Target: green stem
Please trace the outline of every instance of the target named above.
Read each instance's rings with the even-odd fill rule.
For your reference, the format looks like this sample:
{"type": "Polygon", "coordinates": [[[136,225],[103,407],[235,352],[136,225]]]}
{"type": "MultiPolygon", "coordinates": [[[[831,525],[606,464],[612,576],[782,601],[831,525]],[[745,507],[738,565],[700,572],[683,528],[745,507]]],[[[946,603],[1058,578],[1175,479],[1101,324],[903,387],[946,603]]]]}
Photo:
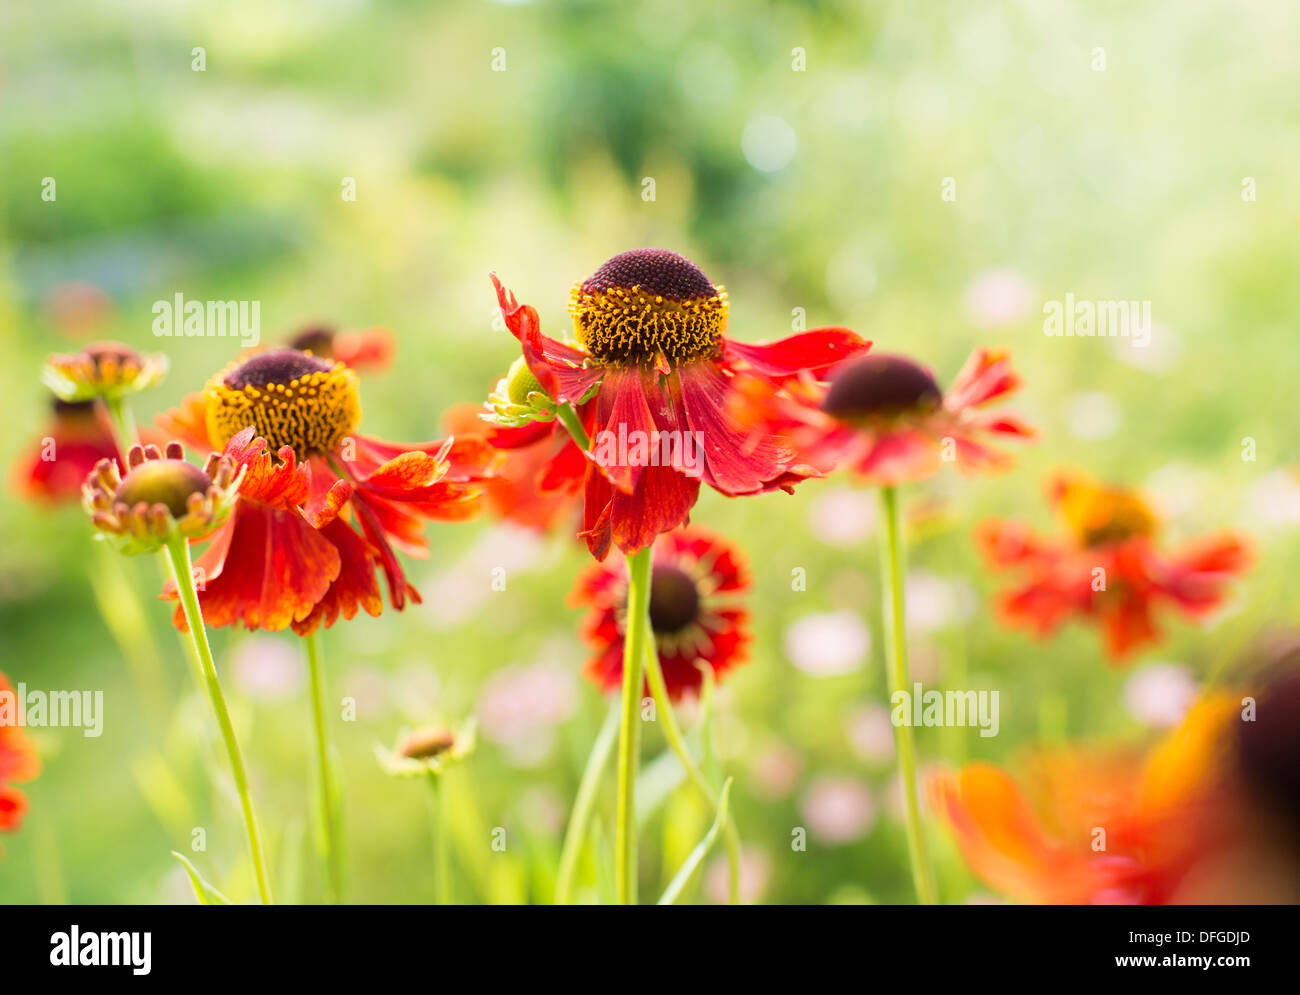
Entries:
{"type": "Polygon", "coordinates": [[[560,420],[579,447],[585,450],[590,450],[590,441],[589,437],[572,407],[568,402],[562,402],[557,407],[557,415],[560,420]]]}
{"type": "Polygon", "coordinates": [[[430,814],[433,839],[435,882],[435,904],[442,906],[453,905],[451,882],[451,874],[449,824],[449,804],[446,786],[441,784],[439,773],[431,770],[427,775],[431,791],[430,814]]]}
{"type": "Polygon", "coordinates": [[[573,884],[579,857],[582,851],[602,774],[608,762],[619,728],[620,709],[612,705],[598,734],[581,778],[563,842],[556,883],[555,905],[572,905],[573,884]]]}
{"type": "Polygon", "coordinates": [[[618,763],[615,851],[616,877],[616,904],[637,904],[637,849],[635,807],[635,788],[640,752],[640,727],[639,706],[643,689],[644,636],[647,626],[650,590],[651,546],[627,556],[629,574],[626,629],[624,644],[618,763]]]}
{"type": "MultiPolygon", "coordinates": [[[[647,637],[646,665],[646,678],[651,690],[667,741],[685,770],[688,779],[717,815],[721,797],[715,792],[690,754],[670,702],[653,637],[647,637]]],[[[730,904],[737,905],[740,901],[740,840],[733,816],[728,811],[724,826],[724,841],[727,852],[729,876],[728,899],[730,904]]]]}
{"type": "MultiPolygon", "coordinates": [[[[904,556],[898,497],[894,486],[881,487],[882,520],[886,531],[886,540],[881,546],[882,613],[885,621],[887,675],[891,701],[898,691],[911,692],[906,638],[904,588],[904,556]]],[[[921,904],[936,904],[936,893],[933,872],[929,862],[921,819],[917,790],[914,736],[910,722],[895,722],[895,740],[905,800],[905,826],[911,870],[918,899],[921,904]]]]}
{"type": "Polygon", "coordinates": [[[197,654],[204,683],[219,725],[240,800],[250,856],[259,894],[262,904],[272,904],[270,879],[259,827],[242,756],[216,670],[192,575],[192,567],[188,543],[184,537],[176,536],[165,544],[168,560],[181,601],[190,636],[197,654]]]}
{"type": "Polygon", "coordinates": [[[129,407],[121,396],[113,399],[104,398],[104,403],[113,424],[115,439],[120,456],[123,472],[127,470],[127,455],[131,447],[137,443],[138,437],[134,419],[129,407]]]}
{"type": "Polygon", "coordinates": [[[342,904],[344,888],[343,859],[339,815],[342,802],[337,792],[338,783],[328,729],[326,704],[327,694],[318,627],[304,638],[307,650],[313,711],[313,721],[317,752],[316,763],[319,782],[318,802],[320,809],[321,838],[327,867],[331,899],[336,904],[342,904]]]}

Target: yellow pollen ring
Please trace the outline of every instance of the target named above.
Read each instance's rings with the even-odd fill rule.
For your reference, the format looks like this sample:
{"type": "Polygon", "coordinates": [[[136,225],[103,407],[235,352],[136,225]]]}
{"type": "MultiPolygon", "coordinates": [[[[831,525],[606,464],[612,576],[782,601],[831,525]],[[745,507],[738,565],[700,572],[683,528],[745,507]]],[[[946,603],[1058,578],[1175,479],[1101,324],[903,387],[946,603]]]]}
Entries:
{"type": "Polygon", "coordinates": [[[727,324],[728,306],[725,288],[718,286],[716,295],[679,301],[643,291],[640,285],[584,291],[581,282],[571,290],[569,309],[578,339],[595,358],[604,362],[623,363],[649,362],[660,354],[677,363],[687,362],[714,354],[727,324]]]}
{"type": "Polygon", "coordinates": [[[214,445],[221,449],[235,435],[251,424],[273,449],[290,446],[300,460],[312,454],[332,451],[360,425],[361,416],[357,375],[343,363],[335,363],[331,369],[311,373],[283,384],[237,388],[226,385],[226,380],[239,364],[234,364],[213,378],[205,388],[207,430],[214,445]]]}

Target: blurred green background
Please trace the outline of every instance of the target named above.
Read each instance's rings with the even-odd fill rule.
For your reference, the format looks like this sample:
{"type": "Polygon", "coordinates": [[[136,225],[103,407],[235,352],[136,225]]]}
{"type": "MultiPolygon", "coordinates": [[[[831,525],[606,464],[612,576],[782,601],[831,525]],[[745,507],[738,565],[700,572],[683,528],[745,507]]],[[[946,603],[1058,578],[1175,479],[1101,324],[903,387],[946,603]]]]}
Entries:
{"type": "MultiPolygon", "coordinates": [[[[732,336],[752,340],[788,335],[794,323],[843,324],[929,363],[946,383],[976,345],[1008,345],[1027,385],[1012,406],[1043,432],[1008,477],[968,480],[949,475],[911,489],[911,642],[917,678],[1001,690],[1001,732],[920,730],[923,764],[1009,758],[1043,740],[1141,737],[1221,658],[1238,661],[1260,633],[1293,621],[1300,487],[1295,483],[1300,132],[1295,115],[1300,8],[1288,2],[667,2],[646,4],[253,0],[82,2],[0,8],[0,464],[20,462],[44,430],[43,355],[78,348],[64,305],[82,283],[108,295],[89,334],[169,354],[169,379],[135,403],[143,424],[234,358],[230,340],[153,338],[151,304],[172,298],[260,300],[263,340],[279,340],[311,321],[392,330],[398,363],[363,382],[367,432],[394,439],[435,438],[448,405],[481,400],[518,351],[499,323],[487,274],[492,269],[560,335],[569,286],[621,249],[657,245],[687,253],[730,292],[732,336]],[[1062,464],[1148,490],[1171,538],[1232,526],[1259,538],[1260,561],[1207,628],[1167,622],[1168,640],[1124,671],[1106,665],[1094,633],[1073,627],[1046,645],[996,627],[987,606],[1000,581],[981,570],[969,536],[992,513],[1051,526],[1040,484],[1062,464]],[[1044,336],[1042,304],[1076,298],[1150,300],[1156,325],[1151,344],[1044,336]],[[43,178],[56,178],[57,201],[41,199],[43,178]]],[[[333,691],[357,700],[357,721],[334,723],[344,769],[354,901],[423,903],[434,895],[425,786],[385,776],[372,751],[415,723],[478,714],[481,745],[453,779],[458,899],[549,902],[564,819],[605,705],[578,674],[585,654],[564,596],[587,554],[564,536],[536,539],[483,522],[430,529],[432,557],[410,569],[426,605],[334,627],[324,639],[333,691]],[[492,568],[505,566],[507,591],[491,590],[492,568]],[[506,828],[506,851],[490,849],[492,828],[506,828]]],[[[0,902],[192,902],[175,848],[236,899],[250,899],[240,826],[208,715],[156,592],[161,564],[97,556],[79,510],[35,508],[10,490],[0,509],[0,669],[33,687],[103,689],[107,716],[101,739],[66,729],[36,732],[44,763],[23,831],[2,841],[0,902]],[[139,608],[138,656],[154,698],[145,697],[96,609],[89,574],[102,577],[118,619],[139,608]],[[191,851],[193,827],[206,829],[207,851],[191,851]]],[[[716,730],[745,844],[748,897],[761,902],[910,901],[879,657],[874,496],[840,477],[753,500],[703,495],[694,520],[739,542],[753,563],[754,658],[720,689],[716,730]],[[791,849],[794,828],[808,829],[807,851],[791,849]]],[[[292,635],[221,631],[214,642],[252,771],[281,897],[315,902],[325,893],[310,843],[311,737],[302,648],[292,635]]],[[[642,847],[644,895],[656,894],[708,823],[684,790],[651,811],[642,847]]],[[[959,903],[983,895],[934,825],[942,897],[959,903]]],[[[723,881],[713,860],[692,899],[717,901],[723,881]]],[[[647,762],[665,746],[649,728],[647,762]]]]}

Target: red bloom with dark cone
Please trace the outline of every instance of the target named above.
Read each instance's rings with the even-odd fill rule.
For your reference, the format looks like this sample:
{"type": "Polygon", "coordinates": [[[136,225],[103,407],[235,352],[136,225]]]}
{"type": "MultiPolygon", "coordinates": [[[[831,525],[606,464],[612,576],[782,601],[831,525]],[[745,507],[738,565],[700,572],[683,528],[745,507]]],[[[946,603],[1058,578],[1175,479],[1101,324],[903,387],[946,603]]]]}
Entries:
{"type": "Polygon", "coordinates": [[[356,331],[342,331],[327,325],[311,325],[296,333],[287,343],[289,348],[310,352],[319,358],[338,361],[359,372],[381,372],[391,364],[395,346],[391,333],[385,328],[377,327],[356,331]]]}
{"type": "MultiPolygon", "coordinates": [[[[220,449],[246,471],[235,509],[195,565],[203,582],[198,596],[208,623],[219,626],[239,622],[250,628],[278,630],[291,625],[300,635],[355,615],[359,608],[378,616],[383,606],[375,569],[383,572],[394,609],[421,598],[407,579],[395,551],[427,556],[423,535],[424,520],[460,520],[474,516],[480,508],[478,483],[497,459],[495,451],[479,437],[404,446],[353,433],[361,418],[355,374],[344,365],[295,350],[279,349],[257,355],[213,377],[202,396],[192,396],[160,420],[163,427],[196,445],[220,449]]],[[[178,608],[174,622],[183,628],[184,617],[178,608]]]]}
{"type": "Polygon", "coordinates": [[[588,402],[592,449],[583,471],[585,497],[582,534],[594,556],[603,560],[613,543],[627,554],[652,545],[656,536],[686,523],[702,482],[731,497],[790,487],[814,471],[798,465],[795,449],[772,433],[739,431],[726,414],[736,375],[744,370],[773,382],[800,374],[814,378],[870,345],[848,329],[822,328],[769,344],[745,344],[726,339],[727,307],[725,290],[714,286],[697,266],[678,254],[658,249],[639,249],[614,256],[572,291],[570,308],[579,342],[571,345],[542,335],[536,310],[521,304],[493,277],[507,326],[520,342],[527,366],[547,396],[574,406],[588,402]]]}
{"type": "Polygon", "coordinates": [[[1154,616],[1158,606],[1168,605],[1191,617],[1202,617],[1223,602],[1230,579],[1248,568],[1252,556],[1245,539],[1228,533],[1193,542],[1167,553],[1154,542],[1157,519],[1136,494],[1119,488],[1105,488],[1082,479],[1061,477],[1052,484],[1049,494],[1069,529],[1065,537],[1041,539],[1021,524],[996,520],[985,523],[977,533],[977,542],[991,567],[1020,571],[1025,579],[998,599],[998,611],[1006,624],[1026,628],[1042,638],[1055,632],[1068,618],[1078,618],[1100,626],[1111,658],[1118,661],[1159,638],[1154,616]]]}
{"type": "Polygon", "coordinates": [[[780,388],[768,381],[746,378],[739,386],[731,411],[737,421],[759,432],[778,432],[792,439],[805,460],[824,473],[838,467],[853,471],[872,484],[888,486],[929,477],[950,461],[962,472],[991,472],[1008,468],[1011,458],[985,441],[998,436],[1030,438],[1035,431],[1013,417],[982,412],[982,408],[1013,393],[1021,384],[1004,352],[981,348],[975,351],[945,394],[930,371],[905,356],[873,352],[841,364],[831,374],[828,388],[805,380],[784,383],[780,388]]]}
{"type": "MultiPolygon", "coordinates": [[[[704,679],[699,667],[706,664],[718,680],[746,660],[750,636],[746,628],[748,616],[732,599],[750,588],[750,579],[739,551],[728,542],[699,528],[684,528],[664,535],[654,547],[649,615],[665,683],[673,701],[689,692],[697,694],[704,679]]],[[[579,579],[570,596],[570,604],[591,608],[583,626],[583,639],[597,651],[585,666],[585,675],[606,691],[615,691],[621,686],[628,581],[625,563],[620,559],[592,565],[579,579]]]]}
{"type": "Polygon", "coordinates": [[[27,808],[26,797],[12,784],[32,780],[39,771],[39,763],[34,745],[16,721],[20,706],[13,687],[4,673],[0,671],[0,831],[18,831],[27,808]]]}
{"type": "Polygon", "coordinates": [[[51,419],[31,456],[23,459],[14,469],[14,484],[21,493],[30,498],[52,502],[80,502],[82,483],[101,459],[116,459],[118,455],[110,421],[102,405],[95,401],[67,402],[54,398],[51,419]]]}

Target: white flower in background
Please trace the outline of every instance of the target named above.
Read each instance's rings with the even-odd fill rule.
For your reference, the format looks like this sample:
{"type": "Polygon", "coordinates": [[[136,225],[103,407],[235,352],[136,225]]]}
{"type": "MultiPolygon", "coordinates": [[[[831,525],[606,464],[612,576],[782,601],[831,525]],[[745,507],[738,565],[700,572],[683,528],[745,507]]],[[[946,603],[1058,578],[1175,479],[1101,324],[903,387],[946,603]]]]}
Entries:
{"type": "Polygon", "coordinates": [[[861,759],[870,764],[883,764],[892,762],[895,751],[894,732],[888,708],[879,704],[869,704],[857,708],[847,717],[846,732],[853,751],[861,759]]]}
{"type": "Polygon", "coordinates": [[[1258,479],[1250,489],[1249,502],[1256,520],[1277,527],[1294,527],[1300,524],[1300,479],[1295,472],[1279,468],[1258,479]]]}
{"type": "Polygon", "coordinates": [[[746,124],[742,133],[741,142],[742,151],[747,162],[754,168],[765,173],[776,172],[788,166],[793,159],[797,148],[797,138],[792,128],[783,118],[768,114],[755,114],[746,124]]]}
{"type": "Polygon", "coordinates": [[[784,743],[776,743],[761,751],[751,766],[752,789],[755,795],[765,801],[778,801],[788,796],[793,790],[804,767],[804,759],[799,751],[784,743]]]}
{"type": "Polygon", "coordinates": [[[373,718],[384,714],[389,702],[389,688],[387,675],[377,667],[367,665],[352,667],[345,671],[342,690],[344,696],[351,698],[355,702],[358,718],[373,718]]]}
{"type": "Polygon", "coordinates": [[[1024,276],[1012,268],[1000,268],[986,271],[978,276],[966,289],[963,303],[967,314],[974,323],[983,328],[994,329],[1017,324],[1026,319],[1033,307],[1035,300],[1034,285],[1024,276]]]}
{"type": "Polygon", "coordinates": [[[964,623],[973,617],[977,607],[978,598],[974,590],[965,581],[951,580],[930,572],[918,570],[909,573],[905,581],[906,613],[908,629],[912,633],[926,633],[964,623]]]}
{"type": "Polygon", "coordinates": [[[1169,520],[1181,518],[1197,509],[1215,486],[1214,477],[1206,470],[1184,462],[1170,462],[1154,470],[1143,483],[1142,490],[1162,518],[1169,520]]]}
{"type": "Polygon", "coordinates": [[[464,622],[471,618],[494,596],[501,592],[493,589],[493,580],[499,576],[508,580],[514,573],[526,571],[536,564],[543,548],[543,540],[533,531],[503,523],[482,533],[457,563],[435,575],[431,582],[426,583],[430,593],[425,597],[424,609],[437,623],[448,626],[464,622]]]}
{"type": "Polygon", "coordinates": [[[868,490],[846,487],[833,487],[818,491],[810,506],[809,515],[811,532],[824,544],[835,547],[857,544],[870,535],[875,525],[877,506],[868,490]]]}
{"type": "MultiPolygon", "coordinates": [[[[740,863],[740,899],[742,904],[752,904],[758,901],[766,890],[771,876],[771,862],[763,852],[749,848],[742,848],[740,863]]],[[[728,903],[729,873],[726,856],[722,855],[714,859],[708,867],[705,876],[705,893],[712,904],[723,905],[728,903]]]]}
{"type": "Polygon", "coordinates": [[[1152,321],[1149,339],[1145,345],[1139,346],[1134,344],[1135,340],[1131,337],[1118,336],[1111,339],[1111,348],[1116,357],[1124,363],[1153,374],[1163,373],[1172,368],[1180,359],[1182,352],[1181,340],[1174,330],[1158,322],[1152,321]]]}
{"type": "Polygon", "coordinates": [[[824,776],[816,779],[805,794],[801,806],[802,815],[811,836],[824,844],[839,845],[855,842],[865,836],[876,820],[877,807],[867,787],[859,779],[824,776]]]}
{"type": "Polygon", "coordinates": [[[270,702],[294,698],[305,683],[305,662],[299,646],[284,639],[260,633],[255,633],[239,641],[231,653],[230,671],[235,685],[242,694],[251,699],[270,702]]]}
{"type": "Polygon", "coordinates": [[[549,755],[554,743],[554,727],[572,715],[577,703],[576,678],[569,668],[553,663],[510,666],[496,672],[484,685],[478,705],[479,727],[484,737],[502,747],[513,764],[523,767],[533,767],[543,762],[549,755]]]}
{"type": "Polygon", "coordinates": [[[1108,394],[1101,392],[1083,392],[1075,395],[1068,400],[1064,414],[1065,429],[1075,438],[1086,441],[1102,441],[1115,435],[1122,423],[1122,416],[1118,403],[1108,394]]]}
{"type": "Polygon", "coordinates": [[[1144,725],[1161,728],[1168,728],[1178,725],[1199,694],[1199,686],[1187,667],[1173,663],[1152,663],[1134,672],[1125,683],[1123,694],[1125,706],[1131,715],[1144,725]]]}
{"type": "Polygon", "coordinates": [[[870,635],[863,618],[851,612],[831,612],[806,615],[789,626],[785,635],[785,653],[792,663],[806,674],[815,677],[829,677],[843,675],[860,669],[866,662],[870,648],[870,635]]]}

